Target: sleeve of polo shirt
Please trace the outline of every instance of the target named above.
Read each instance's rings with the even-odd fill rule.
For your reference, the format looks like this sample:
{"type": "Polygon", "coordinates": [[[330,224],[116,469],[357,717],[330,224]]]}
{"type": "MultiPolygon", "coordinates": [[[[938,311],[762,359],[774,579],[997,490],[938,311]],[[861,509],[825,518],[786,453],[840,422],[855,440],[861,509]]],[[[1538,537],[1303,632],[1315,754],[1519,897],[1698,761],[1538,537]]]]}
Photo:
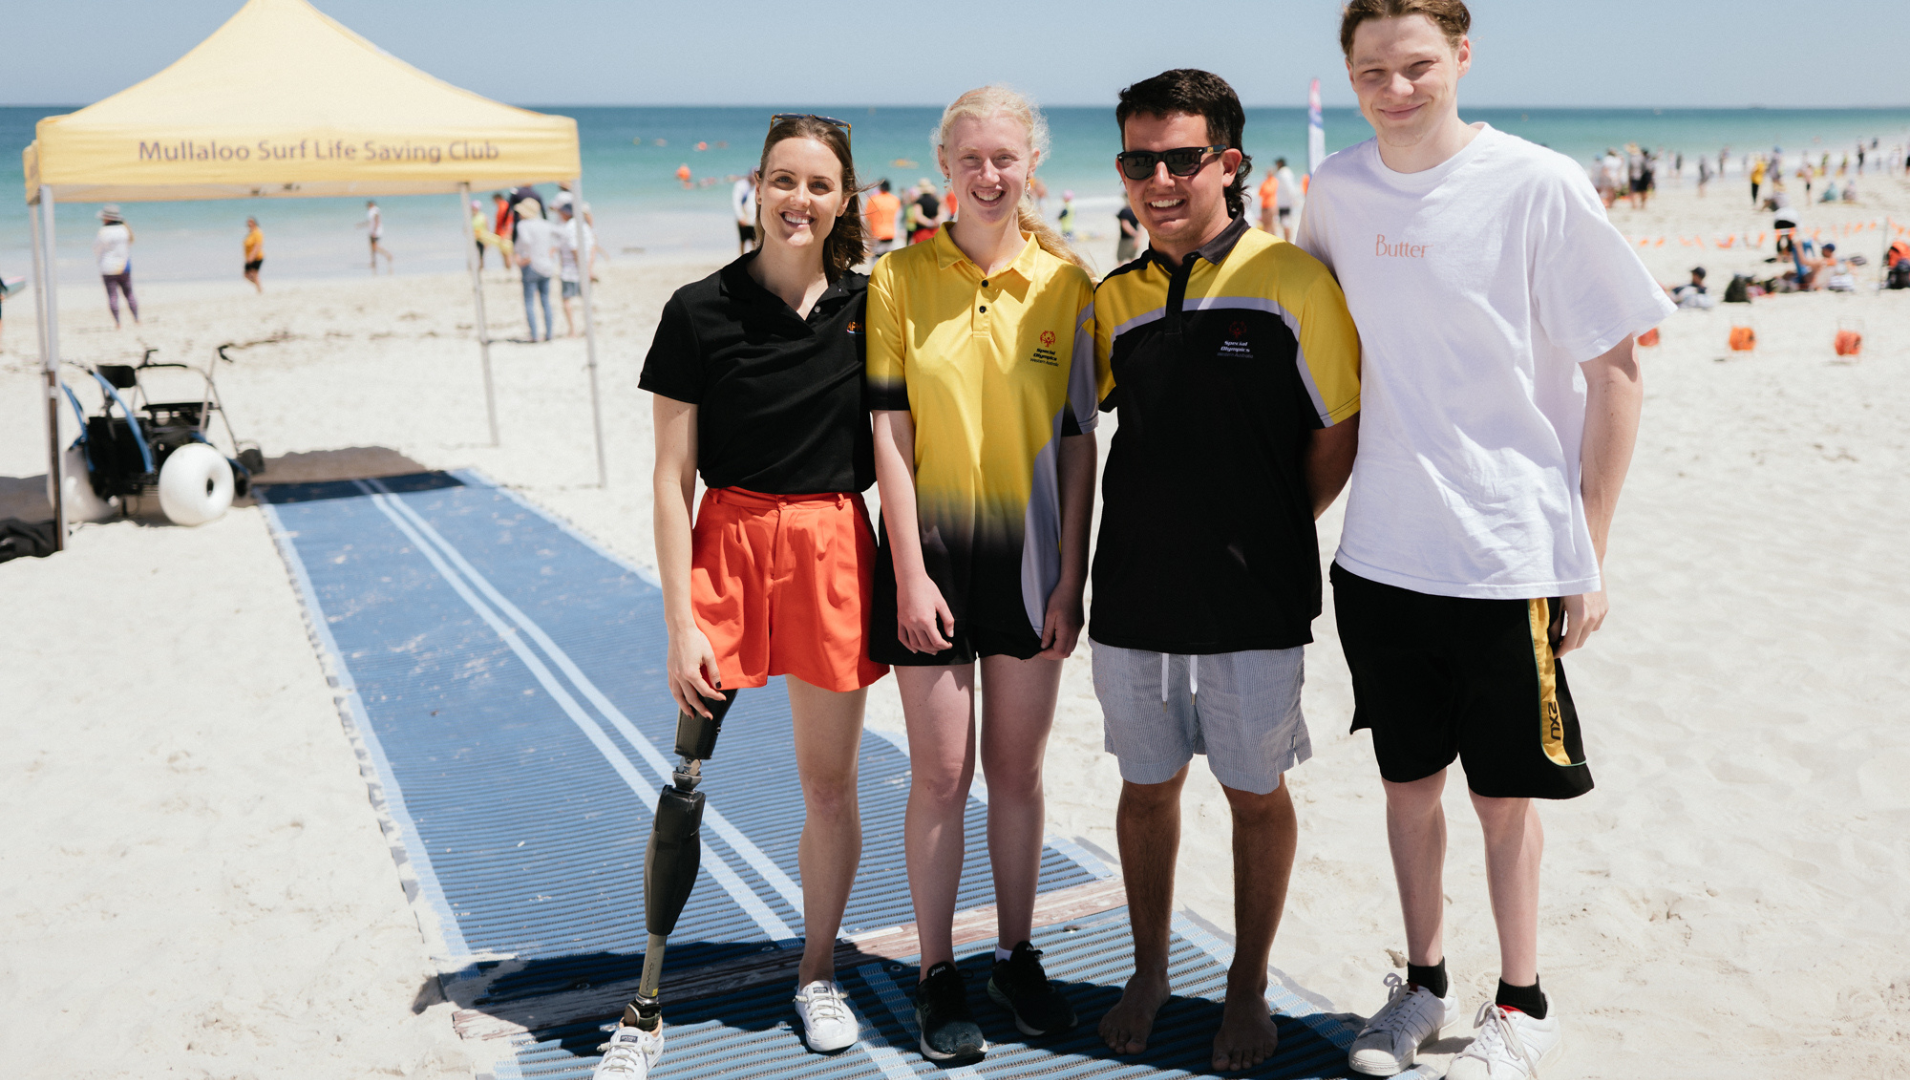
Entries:
{"type": "Polygon", "coordinates": [[[869,407],[872,411],[904,411],[909,409],[905,360],[906,324],[897,298],[890,259],[883,259],[875,266],[869,282],[866,312],[865,370],[869,407]]]}
{"type": "Polygon", "coordinates": [[[1299,314],[1298,338],[1300,371],[1322,427],[1330,427],[1358,413],[1360,406],[1360,340],[1340,286],[1324,266],[1316,263],[1317,273],[1306,287],[1299,314]]]}
{"type": "Polygon", "coordinates": [[[1094,315],[1095,292],[1092,282],[1084,272],[1079,272],[1081,295],[1075,320],[1075,332],[1071,350],[1068,384],[1068,407],[1073,423],[1064,425],[1063,435],[1076,435],[1091,433],[1097,425],[1101,365],[1096,337],[1096,321],[1094,315]]]}
{"type": "Polygon", "coordinates": [[[1107,303],[1109,298],[1102,295],[1102,288],[1097,285],[1090,311],[1096,399],[1101,409],[1112,409],[1115,404],[1110,400],[1116,388],[1111,363],[1114,324],[1107,303]]]}
{"type": "Polygon", "coordinates": [[[639,388],[665,397],[692,404],[700,403],[704,389],[704,372],[700,348],[690,316],[680,296],[673,295],[663,308],[651,348],[646,357],[640,376],[639,388]]]}

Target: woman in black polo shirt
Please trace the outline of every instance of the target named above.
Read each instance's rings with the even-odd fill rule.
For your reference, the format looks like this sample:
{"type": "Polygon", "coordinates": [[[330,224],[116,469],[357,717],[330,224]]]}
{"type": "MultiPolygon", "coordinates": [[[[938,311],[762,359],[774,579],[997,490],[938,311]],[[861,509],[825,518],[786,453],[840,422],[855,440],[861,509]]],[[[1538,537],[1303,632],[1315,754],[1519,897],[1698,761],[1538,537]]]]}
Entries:
{"type": "Polygon", "coordinates": [[[800,848],[806,943],[795,1001],[811,1049],[833,1052],[854,1044],[858,1027],[834,974],[834,945],[861,851],[856,775],[866,688],[888,670],[868,658],[867,637],[875,541],[860,492],[874,483],[871,427],[863,388],[866,276],[852,271],[866,253],[846,124],[812,116],[778,116],[772,120],[759,167],[757,224],[760,247],[703,280],[681,288],[666,305],[639,383],[654,396],[656,547],[669,627],[668,680],[679,707],[709,714],[703,701],[786,674],[806,817],[800,848]],[[692,528],[690,506],[698,472],[708,487],[692,528]]]}

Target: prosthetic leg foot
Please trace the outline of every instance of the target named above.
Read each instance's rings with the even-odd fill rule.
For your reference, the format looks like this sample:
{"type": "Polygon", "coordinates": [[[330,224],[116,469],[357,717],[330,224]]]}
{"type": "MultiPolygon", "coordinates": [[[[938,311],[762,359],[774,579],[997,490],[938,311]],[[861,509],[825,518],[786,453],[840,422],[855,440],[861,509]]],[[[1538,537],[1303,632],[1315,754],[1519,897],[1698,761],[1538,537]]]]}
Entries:
{"type": "Polygon", "coordinates": [[[699,790],[701,762],[712,757],[723,717],[735,699],[736,691],[727,691],[721,699],[709,699],[710,718],[690,713],[679,713],[675,750],[681,760],[669,787],[660,792],[645,864],[646,925],[648,940],[638,994],[627,1007],[612,1040],[604,1045],[606,1055],[594,1076],[598,1080],[641,1080],[662,1054],[660,978],[667,941],[689,899],[700,865],[700,824],[706,796],[699,790]]]}

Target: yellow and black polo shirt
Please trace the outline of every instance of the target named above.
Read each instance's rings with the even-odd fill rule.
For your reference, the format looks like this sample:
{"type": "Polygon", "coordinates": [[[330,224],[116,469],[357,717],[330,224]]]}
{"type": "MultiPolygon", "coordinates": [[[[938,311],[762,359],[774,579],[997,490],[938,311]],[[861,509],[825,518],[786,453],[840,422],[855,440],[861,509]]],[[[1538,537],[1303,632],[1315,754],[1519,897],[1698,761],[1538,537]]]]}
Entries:
{"type": "Polygon", "coordinates": [[[913,418],[917,506],[925,565],[958,619],[1001,631],[1040,633],[1049,594],[1059,579],[1060,523],[1057,457],[1059,438],[1093,430],[1096,418],[1091,316],[1093,285],[1085,271],[1041,249],[1031,237],[1010,268],[986,277],[942,229],[931,241],[886,254],[872,270],[867,311],[867,383],[872,410],[908,410],[913,418]]]}
{"type": "Polygon", "coordinates": [[[1111,273],[1097,288],[1093,315],[1100,408],[1119,412],[1104,474],[1102,519],[1092,571],[1093,597],[1089,631],[1093,641],[1119,647],[1183,654],[1286,648],[1310,642],[1310,622],[1321,610],[1319,554],[1305,472],[1310,433],[1346,420],[1359,412],[1359,339],[1338,284],[1322,263],[1290,243],[1249,227],[1242,217],[1175,268],[1153,250],[1111,273]]]}

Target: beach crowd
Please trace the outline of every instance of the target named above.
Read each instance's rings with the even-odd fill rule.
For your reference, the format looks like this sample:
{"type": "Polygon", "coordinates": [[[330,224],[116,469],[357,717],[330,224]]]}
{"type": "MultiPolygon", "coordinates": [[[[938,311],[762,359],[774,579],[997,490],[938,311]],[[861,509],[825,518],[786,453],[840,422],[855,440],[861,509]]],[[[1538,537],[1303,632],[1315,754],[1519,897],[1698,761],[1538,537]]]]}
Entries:
{"type": "MultiPolygon", "coordinates": [[[[1072,192],[1053,224],[1039,208],[1047,126],[1038,107],[1001,85],[970,90],[946,107],[934,139],[941,183],[859,182],[848,121],[808,114],[772,117],[757,171],[733,190],[741,257],[666,303],[640,381],[654,396],[656,549],[669,633],[668,683],[690,725],[785,674],[806,814],[800,857],[805,942],[793,1001],[804,1040],[817,1053],[853,1046],[859,1027],[834,968],[836,938],[861,853],[855,770],[867,687],[893,674],[906,721],[911,767],[904,846],[921,956],[914,1007],[921,1054],[937,1063],[973,1063],[988,1054],[952,944],[967,797],[978,767],[985,778],[998,937],[986,995],[1031,1039],[1072,1030],[1080,1020],[1031,941],[1045,819],[1043,764],[1064,660],[1087,635],[1106,742],[1123,778],[1116,822],[1135,968],[1118,1003],[1094,1021],[1110,1053],[1142,1056],[1170,987],[1168,955],[1182,789],[1194,755],[1205,755],[1231,808],[1236,894],[1235,953],[1211,1062],[1221,1072],[1257,1066],[1279,1051],[1264,993],[1301,827],[1283,777],[1312,755],[1301,699],[1304,649],[1324,602],[1315,521],[1351,484],[1343,535],[1329,575],[1356,704],[1353,727],[1371,730],[1403,923],[1405,965],[1347,1052],[1355,1073],[1396,1076],[1450,1025],[1470,1016],[1477,1031],[1448,1074],[1461,1080],[1535,1076],[1561,1053],[1563,1020],[1539,985],[1541,800],[1585,796],[1594,786],[1562,657],[1584,646],[1608,613],[1601,565],[1642,407],[1636,341],[1676,308],[1606,216],[1616,188],[1564,156],[1458,116],[1458,84],[1473,62],[1462,0],[1351,0],[1339,28],[1350,83],[1377,138],[1330,156],[1302,185],[1281,160],[1252,192],[1241,102],[1223,77],[1193,68],[1161,72],[1119,93],[1122,264],[1097,282],[1072,247],[1072,192]],[[1451,987],[1443,947],[1444,785],[1457,760],[1481,825],[1501,960],[1496,995],[1472,1009],[1451,987]],[[1090,561],[1099,415],[1119,417],[1106,457],[1098,538],[1090,561]],[[877,487],[881,514],[871,522],[861,493],[877,487]]],[[[664,1051],[655,997],[638,996],[604,1045],[598,1078],[645,1076],[664,1051]]]]}

